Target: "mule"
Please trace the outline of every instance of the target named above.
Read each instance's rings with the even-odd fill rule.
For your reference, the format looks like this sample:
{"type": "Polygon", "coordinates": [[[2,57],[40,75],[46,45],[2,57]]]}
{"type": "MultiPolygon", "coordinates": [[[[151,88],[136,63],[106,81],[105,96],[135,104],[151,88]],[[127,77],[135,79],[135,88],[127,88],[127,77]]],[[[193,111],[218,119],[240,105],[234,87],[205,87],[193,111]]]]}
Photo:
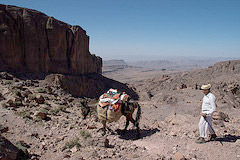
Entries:
{"type": "Polygon", "coordinates": [[[119,100],[119,102],[118,102],[120,106],[119,105],[120,110],[118,114],[121,114],[116,116],[120,116],[118,117],[114,120],[111,119],[110,114],[114,111],[112,111],[105,109],[105,116],[101,116],[103,115],[102,112],[103,108],[98,104],[98,102],[93,104],[89,104],[87,105],[91,108],[95,108],[97,111],[98,118],[99,120],[103,125],[103,135],[107,134],[106,133],[106,129],[107,125],[106,124],[107,122],[111,123],[111,122],[119,120],[119,119],[122,115],[126,117],[126,123],[124,129],[122,133],[125,134],[129,125],[129,122],[133,123],[136,128],[137,135],[136,135],[138,139],[140,136],[140,131],[139,124],[141,116],[141,106],[137,103],[139,102],[131,101],[123,101],[119,100]],[[133,118],[133,114],[136,109],[137,109],[137,111],[135,119],[133,118]]]}

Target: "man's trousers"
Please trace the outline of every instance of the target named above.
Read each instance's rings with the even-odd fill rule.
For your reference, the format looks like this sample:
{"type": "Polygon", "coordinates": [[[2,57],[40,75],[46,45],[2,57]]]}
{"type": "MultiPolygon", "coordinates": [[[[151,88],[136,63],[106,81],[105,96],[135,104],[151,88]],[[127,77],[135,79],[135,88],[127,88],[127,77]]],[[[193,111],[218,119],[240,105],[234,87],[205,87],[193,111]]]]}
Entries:
{"type": "Polygon", "coordinates": [[[213,132],[212,130],[209,126],[208,121],[211,125],[212,127],[212,116],[208,116],[207,114],[206,119],[206,121],[202,115],[199,122],[199,125],[200,137],[207,138],[207,130],[209,130],[210,134],[214,134],[214,130],[213,132]]]}

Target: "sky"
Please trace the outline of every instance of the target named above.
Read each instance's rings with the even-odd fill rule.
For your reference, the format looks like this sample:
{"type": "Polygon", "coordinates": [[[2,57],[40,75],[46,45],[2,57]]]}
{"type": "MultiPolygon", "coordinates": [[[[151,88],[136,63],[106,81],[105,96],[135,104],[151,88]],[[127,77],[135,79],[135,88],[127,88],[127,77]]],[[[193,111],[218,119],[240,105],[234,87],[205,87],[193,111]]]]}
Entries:
{"type": "Polygon", "coordinates": [[[169,57],[195,57],[199,59],[207,57],[240,57],[240,0],[38,0],[0,0],[0,4],[11,5],[38,10],[57,19],[73,25],[79,25],[85,30],[90,37],[90,52],[103,58],[103,60],[118,59],[123,59],[127,61],[144,60],[160,60],[169,57]]]}

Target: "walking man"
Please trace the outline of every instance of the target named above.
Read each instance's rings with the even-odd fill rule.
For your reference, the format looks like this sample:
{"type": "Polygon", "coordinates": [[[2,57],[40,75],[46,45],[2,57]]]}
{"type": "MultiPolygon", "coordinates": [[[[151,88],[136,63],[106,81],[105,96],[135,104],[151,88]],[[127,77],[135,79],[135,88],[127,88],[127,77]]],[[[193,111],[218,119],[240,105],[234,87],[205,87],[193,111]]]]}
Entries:
{"type": "Polygon", "coordinates": [[[207,137],[207,130],[209,130],[210,134],[210,141],[215,139],[216,137],[216,135],[213,129],[212,128],[212,115],[213,113],[216,109],[216,97],[210,92],[211,84],[206,84],[208,85],[203,85],[202,84],[201,89],[204,94],[204,96],[202,102],[202,108],[201,117],[199,123],[199,125],[200,137],[194,142],[199,143],[206,143],[205,137],[206,139],[207,137]],[[209,126],[210,124],[211,126],[209,126]]]}

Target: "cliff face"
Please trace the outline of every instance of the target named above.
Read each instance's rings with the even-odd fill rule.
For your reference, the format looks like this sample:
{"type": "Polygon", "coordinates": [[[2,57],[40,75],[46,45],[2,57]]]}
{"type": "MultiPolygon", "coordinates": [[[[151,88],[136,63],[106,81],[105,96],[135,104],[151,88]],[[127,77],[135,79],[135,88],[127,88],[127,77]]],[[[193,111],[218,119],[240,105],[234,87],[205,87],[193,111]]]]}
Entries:
{"type": "Polygon", "coordinates": [[[34,10],[12,6],[0,4],[0,70],[20,71],[29,72],[56,73],[76,75],[96,73],[101,74],[102,72],[102,59],[89,53],[89,36],[86,35],[86,31],[78,26],[72,26],[48,16],[40,12],[34,10]]]}

